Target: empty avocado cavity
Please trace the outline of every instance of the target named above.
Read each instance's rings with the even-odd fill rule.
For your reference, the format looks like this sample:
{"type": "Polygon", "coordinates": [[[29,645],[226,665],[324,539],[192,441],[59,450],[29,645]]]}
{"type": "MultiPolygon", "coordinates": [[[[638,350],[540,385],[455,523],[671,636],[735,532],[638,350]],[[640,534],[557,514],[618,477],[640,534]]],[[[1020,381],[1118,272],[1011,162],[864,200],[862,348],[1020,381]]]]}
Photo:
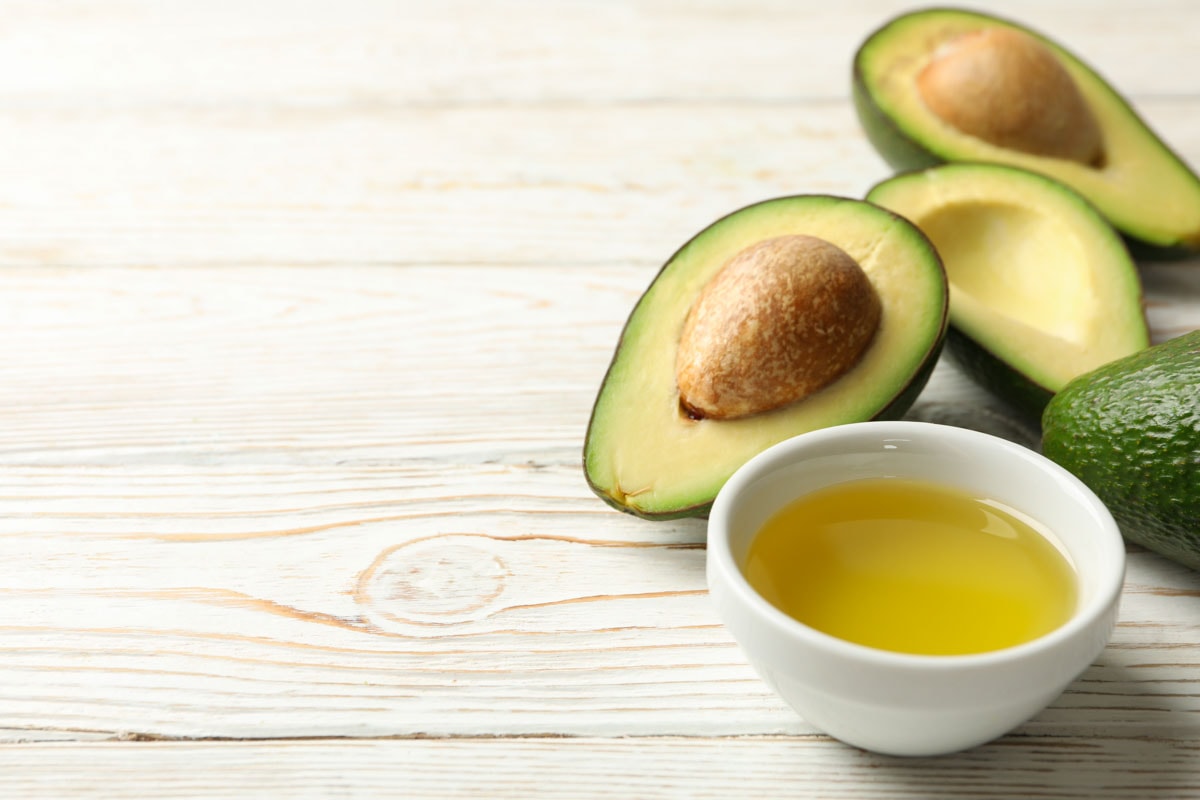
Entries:
{"type": "Polygon", "coordinates": [[[954,164],[898,175],[871,189],[866,198],[907,217],[930,237],[944,262],[951,288],[949,349],[970,376],[1035,421],[1051,396],[1075,376],[1149,346],[1140,280],[1125,244],[1088,201],[1067,187],[1043,176],[1002,165],[954,164]]]}

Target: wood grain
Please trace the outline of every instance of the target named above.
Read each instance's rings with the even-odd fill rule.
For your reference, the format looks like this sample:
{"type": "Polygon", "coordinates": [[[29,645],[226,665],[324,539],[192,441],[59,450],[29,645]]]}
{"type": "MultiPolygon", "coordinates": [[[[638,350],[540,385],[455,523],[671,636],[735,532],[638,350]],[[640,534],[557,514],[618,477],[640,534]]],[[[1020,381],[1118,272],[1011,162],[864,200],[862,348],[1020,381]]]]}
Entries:
{"type": "MultiPolygon", "coordinates": [[[[870,31],[914,5],[903,0],[861,0],[825,6],[791,0],[754,0],[739,3],[674,0],[627,0],[617,3],[558,3],[553,0],[508,0],[500,10],[478,0],[448,0],[434,5],[386,0],[208,1],[199,9],[185,2],[68,0],[50,5],[33,0],[6,0],[0,64],[0,95],[9,104],[75,109],[100,106],[242,106],[259,103],[322,108],[395,103],[501,105],[524,103],[593,104],[626,99],[649,105],[717,98],[756,102],[796,98],[844,99],[852,53],[870,31]]],[[[1198,95],[1193,73],[1177,68],[1193,54],[1192,42],[1182,32],[1195,10],[1189,0],[1107,0],[1103,4],[1009,0],[999,13],[1040,29],[1091,62],[1123,92],[1134,95],[1198,95]]]]}
{"type": "MultiPolygon", "coordinates": [[[[275,109],[252,107],[46,110],[0,107],[4,179],[0,184],[0,266],[258,266],[262,265],[547,266],[563,269],[634,264],[656,267],[705,224],[746,204],[783,194],[824,193],[860,197],[891,173],[860,131],[842,82],[839,99],[749,105],[711,100],[678,105],[627,103],[572,107],[275,109]]],[[[1200,163],[1199,97],[1192,99],[1148,97],[1138,107],[1185,157],[1200,163]]]]}
{"type": "MultiPolygon", "coordinates": [[[[649,523],[613,512],[586,489],[580,449],[592,401],[628,312],[665,258],[707,222],[753,200],[800,191],[859,196],[889,172],[860,133],[849,97],[849,58],[862,36],[907,4],[866,0],[819,7],[801,2],[550,2],[171,2],[0,2],[0,471],[0,797],[256,796],[563,797],[1200,797],[1200,575],[1132,546],[1121,620],[1109,649],[1051,707],[1005,739],[947,759],[894,760],[832,743],[771,695],[716,619],[705,594],[703,521],[649,523]]],[[[1020,0],[1004,10],[1053,34],[1101,68],[1187,161],[1200,164],[1200,96],[1192,31],[1200,19],[1186,0],[1089,4],[1020,0]]],[[[1200,327],[1200,260],[1140,266],[1155,341],[1200,327]]],[[[988,397],[943,361],[913,416],[985,427],[1037,445],[988,397]]]]}
{"type": "Polygon", "coordinates": [[[1195,778],[1196,742],[1159,740],[1125,743],[1103,738],[1077,743],[1037,737],[1014,737],[958,755],[935,759],[898,759],[866,753],[813,737],[727,737],[721,738],[503,739],[241,743],[112,743],[65,746],[58,744],[19,745],[0,750],[0,789],[27,798],[124,798],[126,790],[166,798],[212,796],[322,798],[327,797],[564,798],[585,800],[619,795],[643,798],[812,797],[831,798],[909,798],[964,797],[1061,799],[1200,798],[1195,778]],[[98,772],[111,780],[102,784],[91,779],[98,772]],[[197,763],[211,767],[197,772],[197,763]]]}
{"type": "MultiPolygon", "coordinates": [[[[657,268],[623,267],[563,270],[538,267],[438,267],[386,268],[345,266],[337,269],[281,267],[205,268],[11,268],[0,271],[0,339],[12,344],[0,366],[0,398],[8,424],[0,427],[0,465],[111,464],[337,465],[435,460],[464,464],[500,462],[577,465],[588,412],[628,310],[657,268]]],[[[1179,300],[1200,291],[1200,271],[1174,263],[1144,269],[1149,318],[1157,341],[1200,326],[1200,307],[1179,300]]],[[[940,373],[923,399],[991,403],[948,369],[940,373]]]]}

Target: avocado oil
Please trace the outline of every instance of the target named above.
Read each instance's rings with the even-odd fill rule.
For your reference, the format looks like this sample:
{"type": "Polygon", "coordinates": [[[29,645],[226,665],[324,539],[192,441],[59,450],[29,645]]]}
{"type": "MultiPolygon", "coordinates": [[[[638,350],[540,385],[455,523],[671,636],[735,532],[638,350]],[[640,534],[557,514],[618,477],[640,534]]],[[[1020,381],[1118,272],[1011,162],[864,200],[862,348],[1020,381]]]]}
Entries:
{"type": "Polygon", "coordinates": [[[935,483],[892,478],[858,480],[831,486],[795,500],[767,520],[752,542],[742,569],[751,585],[774,606],[808,626],[841,639],[881,649],[915,654],[954,655],[984,652],[1014,646],[1046,634],[1069,620],[1077,605],[1077,584],[1073,566],[1036,522],[999,502],[935,483]]]}

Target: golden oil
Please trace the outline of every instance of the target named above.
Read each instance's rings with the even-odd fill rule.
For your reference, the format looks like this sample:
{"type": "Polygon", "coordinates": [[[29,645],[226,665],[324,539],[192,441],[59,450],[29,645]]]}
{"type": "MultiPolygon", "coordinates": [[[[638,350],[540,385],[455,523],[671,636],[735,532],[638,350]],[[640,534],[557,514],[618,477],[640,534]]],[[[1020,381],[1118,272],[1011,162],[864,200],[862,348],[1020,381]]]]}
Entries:
{"type": "Polygon", "coordinates": [[[798,499],[769,518],[753,540],[742,570],[753,587],[773,605],[806,625],[842,639],[877,648],[908,653],[943,655],[976,653],[1004,648],[1034,639],[1065,623],[1077,605],[1077,583],[1072,565],[1034,521],[993,500],[934,483],[893,478],[857,480],[828,487],[798,499]]]}

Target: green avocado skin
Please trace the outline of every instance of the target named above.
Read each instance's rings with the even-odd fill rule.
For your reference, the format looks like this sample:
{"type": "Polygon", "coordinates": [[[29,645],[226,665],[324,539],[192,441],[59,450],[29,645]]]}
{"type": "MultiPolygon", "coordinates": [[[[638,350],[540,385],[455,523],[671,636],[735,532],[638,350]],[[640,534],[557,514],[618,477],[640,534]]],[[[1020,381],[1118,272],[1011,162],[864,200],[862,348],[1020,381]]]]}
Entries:
{"type": "MultiPolygon", "coordinates": [[[[902,419],[913,405],[926,386],[938,361],[946,340],[944,333],[931,349],[924,363],[905,386],[898,392],[886,406],[873,416],[871,420],[889,421],[902,419]]],[[[672,511],[659,513],[646,513],[620,503],[602,488],[595,485],[590,476],[586,476],[589,486],[608,505],[618,511],[652,521],[665,521],[698,517],[707,518],[713,504],[713,500],[672,511]]],[[[584,458],[586,463],[586,445],[584,458]]]]}
{"type": "Polygon", "coordinates": [[[950,357],[968,377],[987,390],[1025,422],[1034,425],[1038,423],[1053,393],[1006,363],[981,344],[952,325],[947,332],[946,350],[950,357]]]}
{"type": "MultiPolygon", "coordinates": [[[[856,115],[868,141],[889,166],[898,173],[929,168],[947,162],[947,158],[936,149],[916,140],[900,129],[896,121],[881,109],[871,92],[861,66],[863,52],[875,34],[871,35],[860,46],[853,59],[851,75],[851,92],[856,115]]],[[[1119,231],[1133,255],[1139,260],[1169,262],[1192,258],[1197,255],[1197,248],[1184,243],[1169,244],[1143,241],[1129,231],[1119,231]]],[[[1019,28],[1039,39],[1046,39],[1026,27],[987,13],[977,13],[981,18],[998,20],[1019,28]]],[[[1169,156],[1179,163],[1181,169],[1192,171],[1175,152],[1168,150],[1169,156]]],[[[943,9],[931,8],[908,13],[913,14],[936,14],[943,9]]],[[[1122,100],[1131,116],[1138,116],[1126,101],[1122,100]]],[[[876,34],[887,28],[886,23],[876,34]]]]}
{"type": "Polygon", "coordinates": [[[1109,508],[1126,538],[1193,569],[1200,570],[1200,329],[1104,366],[1072,381],[1047,404],[1042,420],[1044,454],[1079,477],[1109,508]]]}
{"type": "Polygon", "coordinates": [[[854,106],[861,126],[869,141],[881,157],[895,170],[900,172],[923,169],[945,163],[945,159],[939,157],[900,131],[894,121],[881,110],[868,91],[856,57],[853,70],[852,95],[854,106]]]}

